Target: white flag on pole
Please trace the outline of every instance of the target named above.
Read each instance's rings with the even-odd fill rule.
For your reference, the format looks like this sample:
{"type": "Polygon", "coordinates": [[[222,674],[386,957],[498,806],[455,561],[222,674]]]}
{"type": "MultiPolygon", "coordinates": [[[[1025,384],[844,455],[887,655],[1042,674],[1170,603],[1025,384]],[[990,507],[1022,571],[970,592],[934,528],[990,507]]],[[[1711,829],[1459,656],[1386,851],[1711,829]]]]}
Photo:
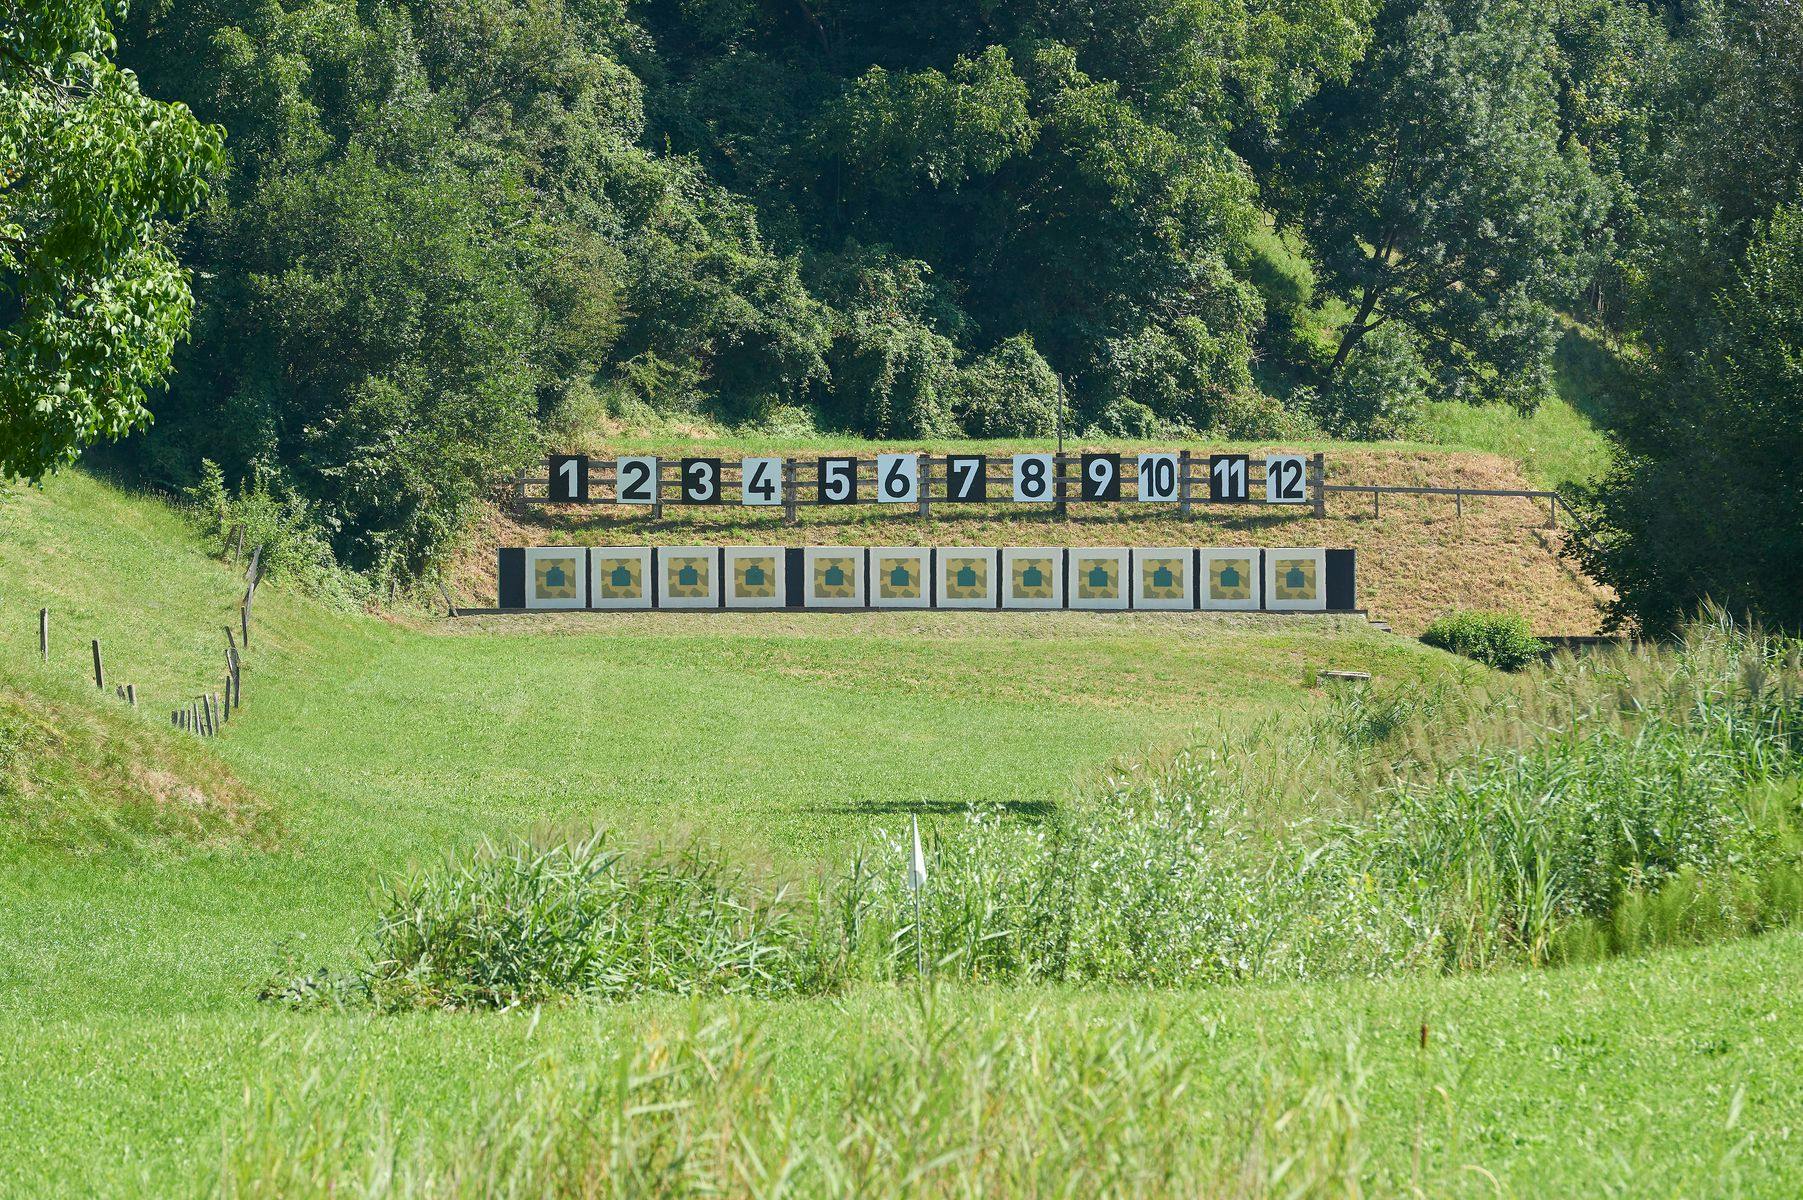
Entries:
{"type": "Polygon", "coordinates": [[[907,880],[909,891],[919,892],[926,881],[927,874],[918,825],[917,817],[911,816],[912,846],[912,855],[907,880]]]}

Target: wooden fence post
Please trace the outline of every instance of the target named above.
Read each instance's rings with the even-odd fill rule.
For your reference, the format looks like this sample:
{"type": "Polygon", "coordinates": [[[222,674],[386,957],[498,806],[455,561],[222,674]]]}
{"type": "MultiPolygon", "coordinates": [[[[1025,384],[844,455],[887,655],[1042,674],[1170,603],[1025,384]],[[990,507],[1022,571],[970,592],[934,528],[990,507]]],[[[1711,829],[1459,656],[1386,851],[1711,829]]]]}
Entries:
{"type": "Polygon", "coordinates": [[[1191,452],[1186,449],[1179,454],[1179,514],[1185,519],[1189,519],[1192,514],[1190,468],[1191,470],[1191,452]]]}
{"type": "Polygon", "coordinates": [[[47,664],[49,660],[49,627],[50,611],[47,607],[40,609],[39,620],[39,636],[41,660],[47,664]]]}
{"type": "Polygon", "coordinates": [[[795,460],[786,456],[783,461],[783,490],[784,524],[792,526],[798,524],[797,474],[795,460]]]}
{"type": "MultiPolygon", "coordinates": [[[[663,514],[662,459],[657,456],[652,456],[653,502],[651,506],[651,516],[653,520],[662,520],[663,514]]],[[[716,480],[716,492],[719,486],[716,480]]]]}
{"type": "Polygon", "coordinates": [[[93,668],[96,687],[104,691],[104,677],[101,646],[99,639],[93,639],[91,643],[92,649],[93,668]]]}
{"type": "Polygon", "coordinates": [[[1555,491],[1550,497],[1548,529],[1556,530],[1558,527],[1558,518],[1559,496],[1555,491]]]}
{"type": "MultiPolygon", "coordinates": [[[[917,483],[918,489],[918,515],[924,520],[930,518],[930,497],[933,457],[929,454],[923,454],[920,459],[921,467],[920,477],[917,483]]],[[[879,478],[878,484],[879,490],[882,485],[879,478]]]]}
{"type": "Polygon", "coordinates": [[[1375,487],[1372,492],[1373,500],[1373,518],[1377,518],[1380,514],[1380,503],[1381,493],[1375,487]]]}
{"type": "Polygon", "coordinates": [[[137,706],[137,696],[135,688],[135,684],[128,683],[126,686],[126,698],[129,706],[135,709],[137,706]]]}
{"type": "Polygon", "coordinates": [[[1313,514],[1316,519],[1326,519],[1326,472],[1324,451],[1313,455],[1312,463],[1314,478],[1313,514]]]}

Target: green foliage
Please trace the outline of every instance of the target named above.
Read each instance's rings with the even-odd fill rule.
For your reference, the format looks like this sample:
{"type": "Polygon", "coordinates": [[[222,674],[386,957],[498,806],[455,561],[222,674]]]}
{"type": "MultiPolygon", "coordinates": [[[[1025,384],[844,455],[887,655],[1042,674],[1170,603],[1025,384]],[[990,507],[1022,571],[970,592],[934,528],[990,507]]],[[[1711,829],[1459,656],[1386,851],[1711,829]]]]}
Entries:
{"type": "Polygon", "coordinates": [[[1794,66],[1803,51],[1803,14],[1795,5],[1760,2],[1707,11],[1686,44],[1681,71],[1686,99],[1672,115],[1671,145],[1648,189],[1646,251],[1631,261],[1639,271],[1633,312],[1648,347],[1631,400],[1611,425],[1614,456],[1609,472],[1584,498],[1599,535],[1571,548],[1580,563],[1617,590],[1614,618],[1654,633],[1669,631],[1707,600],[1788,628],[1803,628],[1803,481],[1798,472],[1803,406],[1798,363],[1803,355],[1803,211],[1796,203],[1803,181],[1803,84],[1794,66]]]}
{"type": "Polygon", "coordinates": [[[1547,389],[1555,330],[1551,306],[1577,291],[1579,252],[1600,219],[1596,185],[1581,148],[1561,143],[1557,89],[1547,64],[1555,59],[1551,25],[1537,6],[1510,0],[1447,7],[1436,0],[1390,0],[1377,18],[1371,50],[1347,83],[1330,85],[1293,116],[1283,150],[1273,161],[1273,193],[1283,219],[1298,224],[1319,253],[1322,283],[1353,307],[1328,370],[1333,383],[1369,334],[1392,322],[1408,327],[1443,394],[1510,400],[1528,410],[1547,389]]]}
{"type": "Polygon", "coordinates": [[[148,422],[147,392],[167,377],[174,348],[188,330],[191,306],[187,272],[175,260],[172,228],[204,202],[208,177],[221,161],[219,130],[201,125],[184,105],[160,103],[141,94],[136,78],[111,62],[114,41],[105,0],[7,0],[0,4],[0,477],[34,479],[73,461],[87,444],[128,434],[148,422]]]}
{"type": "Polygon", "coordinates": [[[1504,671],[1519,671],[1542,656],[1547,652],[1547,645],[1533,636],[1527,620],[1518,613],[1493,613],[1460,611],[1435,619],[1421,635],[1421,640],[1426,644],[1455,653],[1504,671]]]}
{"type": "Polygon", "coordinates": [[[1312,407],[1320,427],[1334,436],[1352,439],[1390,439],[1407,437],[1419,429],[1432,381],[1411,332],[1402,323],[1383,326],[1362,338],[1360,350],[1328,384],[1312,407]]]}
{"type": "Polygon", "coordinates": [[[219,466],[203,458],[199,481],[184,493],[197,524],[220,556],[256,555],[260,576],[293,583],[310,595],[330,599],[348,607],[369,597],[368,581],[339,567],[309,504],[287,491],[279,495],[261,478],[235,491],[227,487],[219,466]]]}
{"type": "Polygon", "coordinates": [[[1056,432],[1062,400],[1060,380],[1026,335],[1017,335],[1007,339],[963,368],[955,383],[953,409],[962,432],[971,437],[1040,437],[1056,432]]]}

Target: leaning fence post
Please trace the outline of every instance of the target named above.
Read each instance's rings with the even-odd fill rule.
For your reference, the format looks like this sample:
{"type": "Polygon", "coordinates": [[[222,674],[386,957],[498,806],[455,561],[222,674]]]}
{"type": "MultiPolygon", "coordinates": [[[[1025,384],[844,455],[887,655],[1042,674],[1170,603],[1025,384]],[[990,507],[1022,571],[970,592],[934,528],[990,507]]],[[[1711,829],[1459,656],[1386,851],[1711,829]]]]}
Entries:
{"type": "Polygon", "coordinates": [[[104,690],[104,678],[101,647],[99,639],[93,639],[91,643],[92,649],[93,667],[95,683],[97,688],[104,690]]]}
{"type": "Polygon", "coordinates": [[[50,611],[47,607],[40,609],[39,618],[39,630],[40,654],[43,662],[48,663],[49,659],[49,625],[50,611]]]}

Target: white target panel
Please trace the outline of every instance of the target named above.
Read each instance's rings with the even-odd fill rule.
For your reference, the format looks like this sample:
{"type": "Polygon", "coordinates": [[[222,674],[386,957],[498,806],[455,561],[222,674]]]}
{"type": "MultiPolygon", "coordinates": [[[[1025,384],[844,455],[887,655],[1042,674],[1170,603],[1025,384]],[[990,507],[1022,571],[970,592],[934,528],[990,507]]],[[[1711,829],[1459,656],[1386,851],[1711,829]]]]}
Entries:
{"type": "Polygon", "coordinates": [[[652,607],[652,550],[648,547],[594,547],[589,554],[590,588],[593,608],[604,610],[627,610],[648,609],[652,607]]]}
{"type": "Polygon", "coordinates": [[[1058,609],[1063,607],[1063,551],[1059,547],[1003,548],[1001,577],[1002,607],[1012,609],[1058,609]]]}
{"type": "Polygon", "coordinates": [[[1201,609],[1214,611],[1247,611],[1261,609],[1261,581],[1260,550],[1253,548],[1208,548],[1200,551],[1200,568],[1198,584],[1201,590],[1201,609]]]}
{"type": "Polygon", "coordinates": [[[1177,502],[1180,497],[1180,481],[1181,461],[1178,455],[1166,453],[1146,453],[1138,456],[1137,469],[1137,499],[1142,502],[1177,502]]]}
{"type": "Polygon", "coordinates": [[[525,605],[527,609],[556,610],[582,609],[588,607],[588,593],[586,563],[587,547],[551,547],[547,548],[528,548],[525,553],[525,605]]]}
{"type": "Polygon", "coordinates": [[[1186,548],[1135,548],[1131,555],[1131,590],[1133,608],[1143,610],[1189,610],[1194,608],[1193,550],[1186,548]]]}
{"type": "Polygon", "coordinates": [[[1275,504],[1301,504],[1307,501],[1307,476],[1306,459],[1299,455],[1274,454],[1266,458],[1265,498],[1267,502],[1275,504]]]}
{"type": "Polygon", "coordinates": [[[804,553],[803,603],[809,608],[864,608],[866,599],[865,552],[863,547],[806,547],[804,553]]]}
{"type": "Polygon", "coordinates": [[[615,503],[623,505],[653,505],[659,502],[659,459],[654,456],[631,456],[616,458],[615,503]]]}
{"type": "Polygon", "coordinates": [[[1319,548],[1272,549],[1265,552],[1264,582],[1265,586],[1265,609],[1272,611],[1326,611],[1326,592],[1325,549],[1319,548]]]}
{"type": "Polygon", "coordinates": [[[725,589],[725,607],[732,609],[777,609],[787,607],[786,553],[783,547],[724,547],[723,585],[725,589]]]}
{"type": "Polygon", "coordinates": [[[926,608],[931,606],[932,587],[931,570],[931,550],[921,547],[879,547],[870,549],[869,576],[870,605],[875,608],[926,608]]]}
{"type": "Polygon", "coordinates": [[[997,608],[998,584],[998,554],[994,547],[941,547],[936,553],[937,608],[992,609],[997,608]]]}
{"type": "Polygon", "coordinates": [[[657,550],[655,556],[658,584],[657,607],[667,609],[710,609],[719,607],[720,595],[719,547],[664,547],[657,550]]]}
{"type": "Polygon", "coordinates": [[[1054,470],[1053,456],[1048,454],[1017,454],[1012,457],[1012,497],[1015,502],[1047,502],[1055,499],[1054,470]]]}
{"type": "Polygon", "coordinates": [[[1123,610],[1129,608],[1130,590],[1130,551],[1123,547],[1103,548],[1084,547],[1071,549],[1068,554],[1067,575],[1065,589],[1069,608],[1089,610],[1123,610]]]}
{"type": "Polygon", "coordinates": [[[784,459],[777,457],[756,457],[741,459],[740,491],[742,504],[754,506],[781,505],[784,501],[784,459]]]}
{"type": "Polygon", "coordinates": [[[920,467],[918,454],[906,453],[902,454],[878,454],[877,459],[877,499],[883,503],[916,503],[920,493],[920,467]]]}

